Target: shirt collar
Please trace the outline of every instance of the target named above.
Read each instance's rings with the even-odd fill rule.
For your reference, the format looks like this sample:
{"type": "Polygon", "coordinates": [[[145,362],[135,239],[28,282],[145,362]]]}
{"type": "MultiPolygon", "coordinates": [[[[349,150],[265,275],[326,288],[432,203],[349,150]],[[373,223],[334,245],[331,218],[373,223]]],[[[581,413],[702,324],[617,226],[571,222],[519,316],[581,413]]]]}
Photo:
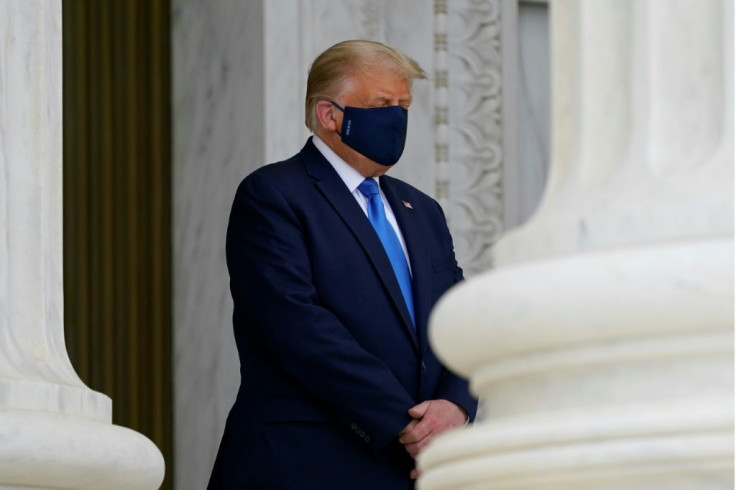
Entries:
{"type": "MultiPolygon", "coordinates": [[[[365,179],[356,169],[351,166],[340,157],[322,140],[314,133],[312,140],[314,145],[333,167],[352,194],[365,179]]],[[[374,179],[378,182],[377,178],[374,179]]]]}

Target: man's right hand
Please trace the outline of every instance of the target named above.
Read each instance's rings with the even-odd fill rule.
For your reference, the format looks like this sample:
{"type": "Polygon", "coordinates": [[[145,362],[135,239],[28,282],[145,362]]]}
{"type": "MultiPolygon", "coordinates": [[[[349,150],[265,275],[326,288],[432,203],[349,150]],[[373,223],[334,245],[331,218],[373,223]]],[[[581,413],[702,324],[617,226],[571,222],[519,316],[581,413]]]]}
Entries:
{"type": "Polygon", "coordinates": [[[414,419],[399,433],[399,440],[412,457],[416,458],[419,453],[439,434],[451,429],[463,426],[468,418],[464,410],[454,403],[443,399],[437,400],[427,400],[409,409],[409,415],[414,419]]]}

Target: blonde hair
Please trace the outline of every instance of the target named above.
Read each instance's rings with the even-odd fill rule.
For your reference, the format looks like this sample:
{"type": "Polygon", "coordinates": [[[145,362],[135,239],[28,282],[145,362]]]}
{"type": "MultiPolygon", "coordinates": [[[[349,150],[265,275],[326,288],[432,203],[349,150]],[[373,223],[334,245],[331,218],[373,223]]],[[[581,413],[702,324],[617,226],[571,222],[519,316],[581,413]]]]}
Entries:
{"type": "Polygon", "coordinates": [[[320,100],[337,98],[349,87],[347,83],[350,77],[357,73],[366,73],[378,67],[388,68],[411,84],[414,79],[426,79],[427,75],[416,61],[402,53],[380,42],[365,40],[349,40],[338,43],[321,53],[313,62],[309,70],[305,102],[305,123],[308,128],[313,131],[317,128],[317,119],[315,111],[316,103],[320,100]]]}

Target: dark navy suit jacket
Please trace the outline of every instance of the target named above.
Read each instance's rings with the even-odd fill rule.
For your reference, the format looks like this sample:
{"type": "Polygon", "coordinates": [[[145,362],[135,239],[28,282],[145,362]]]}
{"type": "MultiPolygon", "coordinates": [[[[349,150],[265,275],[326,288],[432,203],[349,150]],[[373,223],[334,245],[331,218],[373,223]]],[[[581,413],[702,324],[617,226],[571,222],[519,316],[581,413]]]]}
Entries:
{"type": "Polygon", "coordinates": [[[301,152],[288,160],[260,168],[241,182],[235,197],[227,234],[227,261],[234,304],[234,332],[241,363],[241,387],[228,419],[210,482],[210,489],[405,489],[413,487],[408,477],[414,462],[397,440],[397,435],[411,420],[406,410],[425,399],[448,399],[463,407],[473,418],[477,402],[470,396],[466,382],[442,367],[428,345],[427,324],[430,311],[440,296],[462,278],[444,216],[438,202],[403,182],[385,175],[379,180],[404,236],[410,258],[417,325],[414,329],[391,265],[370,222],[335,170],[309,140],[301,152]]]}

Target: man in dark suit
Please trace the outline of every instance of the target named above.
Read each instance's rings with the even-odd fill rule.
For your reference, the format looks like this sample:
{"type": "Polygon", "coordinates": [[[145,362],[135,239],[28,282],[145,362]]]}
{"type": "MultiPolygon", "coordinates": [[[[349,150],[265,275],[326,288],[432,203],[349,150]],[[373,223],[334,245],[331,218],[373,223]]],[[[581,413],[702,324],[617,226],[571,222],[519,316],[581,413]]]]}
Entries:
{"type": "Polygon", "coordinates": [[[462,278],[444,216],[437,202],[408,184],[384,175],[403,152],[412,80],[426,77],[415,61],[383,44],[367,41],[347,41],[331,47],[317,58],[310,69],[306,100],[306,122],[314,134],[299,153],[288,160],[260,168],[242,182],[235,196],[227,236],[227,259],[234,302],[234,331],[241,362],[241,387],[229,416],[208,488],[379,489],[410,489],[417,475],[413,459],[437,434],[466,423],[475,416],[476,402],[468,392],[467,383],[441,366],[428,345],[427,326],[430,311],[440,296],[462,278]]]}

